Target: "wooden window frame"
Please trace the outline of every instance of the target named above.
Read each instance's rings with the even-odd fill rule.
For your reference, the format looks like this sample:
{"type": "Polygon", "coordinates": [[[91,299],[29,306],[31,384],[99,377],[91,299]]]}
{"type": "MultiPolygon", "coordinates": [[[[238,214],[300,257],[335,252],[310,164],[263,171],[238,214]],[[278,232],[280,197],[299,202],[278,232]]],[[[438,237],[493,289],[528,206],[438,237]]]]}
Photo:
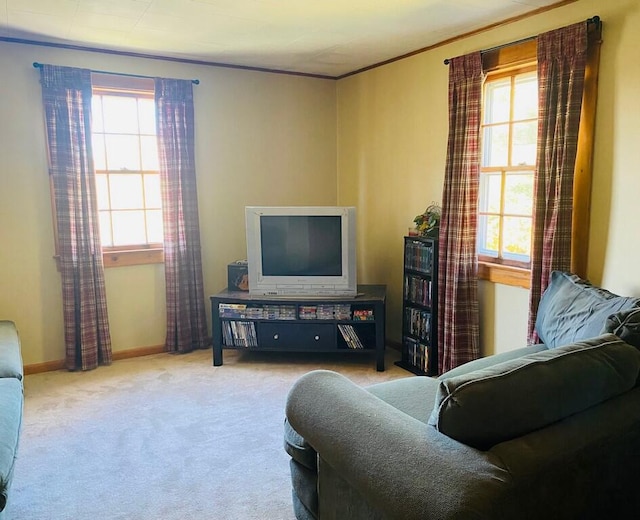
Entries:
{"type": "MultiPolygon", "coordinates": [[[[160,263],[164,263],[164,246],[160,243],[147,244],[120,246],[110,246],[102,247],[103,264],[105,268],[119,267],[160,263]]],[[[154,98],[154,83],[153,79],[93,73],[92,78],[94,93],[105,95],[117,95],[154,98]]]]}
{"type": "MultiPolygon", "coordinates": [[[[587,24],[588,44],[587,58],[575,170],[574,174],[571,271],[579,276],[586,278],[588,256],[591,194],[597,91],[602,24],[599,22],[587,24]]],[[[483,69],[486,74],[498,71],[511,71],[537,61],[537,39],[534,38],[523,42],[487,51],[482,54],[483,69]]],[[[478,278],[492,282],[530,289],[530,269],[528,269],[478,260],[478,278]]]]}
{"type": "MultiPolygon", "coordinates": [[[[494,258],[490,256],[478,254],[478,262],[483,264],[487,269],[501,267],[507,267],[509,275],[508,280],[512,280],[513,276],[513,268],[524,275],[530,273],[530,262],[525,262],[500,258],[494,258]]],[[[537,71],[535,62],[528,63],[520,63],[516,66],[507,68],[503,68],[487,74],[487,80],[494,81],[510,77],[512,85],[513,90],[513,76],[537,71]]],[[[501,174],[501,181],[504,185],[505,179],[505,172],[528,171],[532,169],[531,165],[523,166],[512,165],[508,166],[484,167],[480,166],[481,171],[479,175],[483,175],[483,171],[491,170],[501,174]]],[[[511,114],[513,113],[513,96],[510,102],[510,117],[509,124],[512,126],[511,114]]],[[[510,142],[508,154],[509,158],[507,162],[511,163],[511,144],[510,142]]],[[[504,212],[501,207],[500,215],[504,217],[504,212]]],[[[503,205],[504,201],[501,197],[501,206],[503,205]]]]}

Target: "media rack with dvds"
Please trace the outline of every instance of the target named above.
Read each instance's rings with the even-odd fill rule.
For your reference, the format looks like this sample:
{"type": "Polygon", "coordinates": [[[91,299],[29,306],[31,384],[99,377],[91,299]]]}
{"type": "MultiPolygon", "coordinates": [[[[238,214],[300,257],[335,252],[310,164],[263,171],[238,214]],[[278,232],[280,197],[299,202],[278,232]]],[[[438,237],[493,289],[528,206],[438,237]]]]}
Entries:
{"type": "Polygon", "coordinates": [[[330,352],[369,354],[375,357],[377,371],[384,371],[386,286],[382,285],[359,285],[357,296],[320,298],[255,296],[251,294],[226,290],[210,297],[211,303],[213,338],[213,365],[218,366],[223,365],[223,349],[273,351],[330,352]]]}
{"type": "Polygon", "coordinates": [[[418,236],[406,236],[404,240],[403,299],[402,320],[402,358],[396,364],[418,375],[437,375],[437,358],[438,354],[437,333],[438,247],[437,239],[418,236]]]}

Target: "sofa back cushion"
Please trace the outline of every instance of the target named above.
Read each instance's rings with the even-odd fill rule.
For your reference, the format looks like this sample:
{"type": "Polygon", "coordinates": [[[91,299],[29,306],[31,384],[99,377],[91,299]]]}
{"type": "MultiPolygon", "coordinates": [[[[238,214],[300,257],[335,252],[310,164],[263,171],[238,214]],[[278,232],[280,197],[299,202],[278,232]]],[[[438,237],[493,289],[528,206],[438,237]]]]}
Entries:
{"type": "Polygon", "coordinates": [[[591,407],[633,388],[640,372],[640,352],[611,333],[585,341],[531,354],[458,376],[441,380],[429,424],[445,435],[478,449],[486,450],[498,443],[524,435],[591,407]]]}
{"type": "Polygon", "coordinates": [[[548,348],[554,348],[597,336],[608,331],[604,328],[608,317],[640,305],[640,298],[619,296],[604,289],[597,287],[573,274],[554,270],[551,275],[550,282],[542,296],[539,304],[535,328],[539,338],[548,348]]]}

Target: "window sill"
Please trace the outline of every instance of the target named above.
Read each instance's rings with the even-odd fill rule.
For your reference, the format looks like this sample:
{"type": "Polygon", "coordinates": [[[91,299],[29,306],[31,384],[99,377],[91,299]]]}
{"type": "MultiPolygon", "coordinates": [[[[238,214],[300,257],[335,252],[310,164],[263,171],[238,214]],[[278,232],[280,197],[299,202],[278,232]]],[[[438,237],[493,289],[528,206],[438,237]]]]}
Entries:
{"type": "Polygon", "coordinates": [[[164,253],[163,249],[138,249],[136,250],[108,251],[103,251],[103,263],[105,268],[129,266],[150,264],[163,263],[164,261],[164,253]]]}
{"type": "Polygon", "coordinates": [[[479,279],[502,284],[530,289],[530,270],[516,267],[494,264],[486,262],[478,262],[478,275],[479,279]]]}

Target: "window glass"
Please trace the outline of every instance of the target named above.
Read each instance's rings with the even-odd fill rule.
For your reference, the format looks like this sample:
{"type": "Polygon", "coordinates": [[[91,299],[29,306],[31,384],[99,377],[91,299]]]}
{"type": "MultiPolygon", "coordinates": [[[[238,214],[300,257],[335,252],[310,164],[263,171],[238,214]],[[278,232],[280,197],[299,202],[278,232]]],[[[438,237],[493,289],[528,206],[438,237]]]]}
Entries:
{"type": "Polygon", "coordinates": [[[138,174],[126,173],[128,174],[110,174],[109,179],[111,209],[115,210],[120,209],[136,209],[144,207],[142,175],[138,174]]]}
{"type": "MultiPolygon", "coordinates": [[[[533,211],[533,186],[534,172],[522,173],[515,173],[507,172],[505,176],[504,203],[504,212],[508,214],[531,215],[533,211]]],[[[500,198],[499,193],[495,198],[500,198]]]]}
{"type": "Polygon", "coordinates": [[[502,177],[499,173],[497,174],[488,173],[488,174],[481,176],[480,181],[482,185],[481,190],[484,195],[480,198],[481,210],[488,213],[500,213],[502,190],[501,185],[502,181],[502,177]]]}
{"type": "Polygon", "coordinates": [[[534,165],[536,160],[537,128],[537,121],[529,121],[527,122],[514,123],[512,127],[513,136],[512,137],[512,150],[511,165],[534,165]]]}
{"type": "Polygon", "coordinates": [[[135,135],[105,134],[106,148],[106,159],[107,169],[111,171],[118,170],[139,170],[141,165],[140,156],[140,145],[139,136],[135,135]]]}
{"type": "Polygon", "coordinates": [[[157,174],[145,174],[144,177],[145,203],[145,207],[150,208],[161,208],[162,206],[160,183],[160,176],[157,174]]]}
{"type": "Polygon", "coordinates": [[[511,85],[508,79],[494,81],[488,84],[485,90],[485,103],[484,108],[485,120],[485,124],[505,122],[509,121],[509,114],[511,90],[511,85]]]}
{"type": "Polygon", "coordinates": [[[153,99],[144,98],[142,99],[138,99],[139,121],[139,130],[140,134],[152,135],[156,136],[155,104],[153,99]]]}
{"type": "Polygon", "coordinates": [[[538,115],[538,86],[536,73],[524,74],[516,78],[514,82],[514,120],[537,119],[538,115]]]}
{"type": "Polygon", "coordinates": [[[139,134],[137,100],[135,97],[121,96],[104,96],[102,100],[104,125],[104,131],[108,133],[117,134],[139,134]]]}
{"type": "Polygon", "coordinates": [[[508,152],[509,124],[503,124],[501,125],[485,127],[483,138],[483,166],[494,166],[506,164],[508,160],[508,152]]]}
{"type": "Polygon", "coordinates": [[[113,246],[122,246],[134,244],[144,244],[146,240],[145,211],[141,210],[127,210],[123,211],[112,211],[111,215],[113,226],[113,246]]]}
{"type": "Polygon", "coordinates": [[[159,164],[157,144],[157,139],[155,135],[153,136],[140,136],[141,166],[142,170],[159,170],[159,164]]]}

